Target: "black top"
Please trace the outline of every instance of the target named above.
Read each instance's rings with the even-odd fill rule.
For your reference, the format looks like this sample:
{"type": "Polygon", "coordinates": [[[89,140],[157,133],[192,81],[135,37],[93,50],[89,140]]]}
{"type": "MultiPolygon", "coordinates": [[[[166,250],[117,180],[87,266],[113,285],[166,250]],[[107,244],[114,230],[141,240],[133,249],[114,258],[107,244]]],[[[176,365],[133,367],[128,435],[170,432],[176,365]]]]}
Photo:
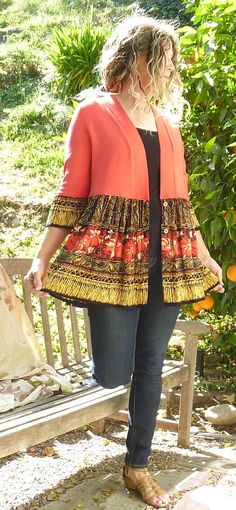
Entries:
{"type": "Polygon", "coordinates": [[[137,128],[139,134],[143,142],[146,154],[148,168],[149,184],[150,206],[150,226],[149,233],[150,231],[149,254],[149,265],[152,265],[157,259],[160,263],[161,257],[161,234],[160,230],[161,218],[160,185],[160,146],[158,134],[156,131],[149,131],[141,128],[137,128]]]}

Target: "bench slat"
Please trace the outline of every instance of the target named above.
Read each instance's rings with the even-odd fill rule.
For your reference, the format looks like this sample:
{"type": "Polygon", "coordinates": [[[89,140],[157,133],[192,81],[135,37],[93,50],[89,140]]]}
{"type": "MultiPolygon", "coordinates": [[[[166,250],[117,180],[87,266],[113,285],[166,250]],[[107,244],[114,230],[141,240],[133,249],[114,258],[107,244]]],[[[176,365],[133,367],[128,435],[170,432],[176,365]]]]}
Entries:
{"type": "Polygon", "coordinates": [[[48,312],[47,303],[45,298],[40,298],[40,305],[41,311],[42,321],[44,336],[44,340],[46,352],[47,360],[49,364],[53,367],[54,367],[54,360],[52,346],[52,341],[50,329],[49,318],[48,312]]]}
{"type": "Polygon", "coordinates": [[[92,355],[91,338],[90,323],[89,319],[88,310],[87,308],[83,308],[84,321],[86,337],[87,345],[87,350],[89,358],[91,359],[92,355]]]}
{"type": "MultiPolygon", "coordinates": [[[[108,398],[110,394],[114,394],[114,390],[105,389],[98,385],[94,387],[87,387],[80,392],[68,395],[64,395],[60,398],[55,397],[49,402],[46,398],[44,404],[40,401],[38,401],[38,405],[34,409],[28,416],[26,412],[19,414],[15,413],[14,419],[10,421],[0,422],[0,438],[2,432],[13,429],[17,426],[23,425],[28,422],[32,423],[40,418],[48,417],[50,420],[50,416],[54,415],[67,409],[76,409],[77,407],[86,403],[92,404],[97,398],[102,398],[101,394],[104,398],[108,398]]],[[[115,391],[124,390],[124,386],[117,388],[115,391]]]]}
{"type": "Polygon", "coordinates": [[[31,296],[26,285],[24,281],[24,274],[21,274],[21,278],[23,291],[24,302],[25,308],[32,325],[34,326],[33,314],[33,310],[31,296]]]}
{"type": "Polygon", "coordinates": [[[62,303],[59,299],[55,298],[55,304],[57,319],[58,327],[58,331],[59,337],[62,362],[63,366],[68,366],[69,362],[68,354],[67,350],[67,346],[65,330],[63,315],[63,312],[62,303]]]}
{"type": "Polygon", "coordinates": [[[176,324],[174,329],[178,329],[182,331],[187,335],[198,335],[206,333],[210,331],[210,325],[199,320],[194,321],[192,320],[187,320],[189,321],[183,320],[177,320],[176,324]]]}
{"type": "Polygon", "coordinates": [[[77,317],[77,313],[74,307],[70,305],[69,310],[70,308],[70,313],[72,329],[73,342],[75,354],[75,359],[78,363],[80,361],[82,357],[81,355],[81,351],[79,339],[79,331],[77,317]]]}
{"type": "Polygon", "coordinates": [[[32,422],[27,416],[27,422],[23,424],[15,422],[15,426],[0,433],[0,458],[20,450],[26,448],[68,432],[82,426],[112,414],[119,409],[127,408],[128,402],[128,389],[122,388],[114,390],[106,390],[102,389],[95,393],[89,400],[87,394],[78,400],[77,404],[72,406],[68,403],[62,403],[54,408],[49,409],[53,411],[50,415],[44,412],[32,413],[32,422]]]}
{"type": "Polygon", "coordinates": [[[183,381],[187,381],[189,377],[189,369],[187,365],[182,365],[181,367],[172,369],[172,370],[163,373],[162,377],[163,385],[163,391],[165,392],[172,388],[176,387],[182,384],[183,381]]]}

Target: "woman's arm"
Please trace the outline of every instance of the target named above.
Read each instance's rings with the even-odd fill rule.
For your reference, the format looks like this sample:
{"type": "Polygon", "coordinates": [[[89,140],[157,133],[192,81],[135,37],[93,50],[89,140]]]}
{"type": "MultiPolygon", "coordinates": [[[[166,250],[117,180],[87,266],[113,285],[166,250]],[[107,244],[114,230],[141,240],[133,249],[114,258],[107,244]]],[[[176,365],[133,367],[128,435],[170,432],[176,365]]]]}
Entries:
{"type": "Polygon", "coordinates": [[[37,250],[30,269],[26,275],[24,280],[27,285],[32,293],[37,296],[42,297],[47,295],[47,293],[40,290],[42,286],[42,282],[49,265],[50,260],[56,252],[70,232],[72,228],[48,227],[45,230],[39,246],[37,250]]]}
{"type": "Polygon", "coordinates": [[[48,265],[50,260],[57,250],[61,245],[65,238],[67,237],[71,230],[71,228],[51,227],[46,227],[45,231],[35,255],[34,259],[39,259],[48,265]]]}
{"type": "Polygon", "coordinates": [[[202,264],[218,277],[219,283],[213,290],[220,293],[224,293],[225,291],[223,284],[222,277],[222,270],[221,268],[215,260],[211,257],[202,237],[200,230],[196,230],[197,239],[198,247],[198,258],[201,260],[202,264]]]}
{"type": "Polygon", "coordinates": [[[33,260],[32,265],[25,278],[25,282],[29,286],[32,293],[40,297],[48,295],[45,291],[40,291],[50,260],[65,239],[77,223],[86,206],[90,188],[91,170],[91,146],[90,139],[86,124],[86,117],[83,113],[83,107],[78,106],[75,111],[68,130],[65,146],[64,173],[60,188],[51,205],[45,231],[39,246],[33,260]]]}

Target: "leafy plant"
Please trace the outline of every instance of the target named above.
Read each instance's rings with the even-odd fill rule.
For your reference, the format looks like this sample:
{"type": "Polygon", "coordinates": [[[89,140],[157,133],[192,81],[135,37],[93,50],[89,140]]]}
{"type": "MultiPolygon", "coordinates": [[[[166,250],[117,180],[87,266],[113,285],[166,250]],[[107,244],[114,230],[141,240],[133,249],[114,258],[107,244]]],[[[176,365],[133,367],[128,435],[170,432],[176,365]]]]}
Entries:
{"type": "Polygon", "coordinates": [[[186,154],[192,198],[201,227],[203,235],[212,257],[216,259],[222,267],[226,291],[224,295],[214,293],[215,304],[213,309],[218,313],[234,313],[236,302],[235,283],[227,278],[227,267],[235,263],[236,255],[235,169],[236,155],[236,144],[234,130],[236,125],[235,106],[235,58],[234,43],[236,36],[235,14],[236,6],[233,0],[185,0],[187,11],[193,13],[191,20],[193,25],[180,28],[182,52],[185,62],[182,66],[182,74],[186,89],[186,97],[190,103],[192,109],[189,122],[185,124],[183,132],[186,148],[186,154]]]}
{"type": "Polygon", "coordinates": [[[39,77],[42,73],[42,71],[40,63],[40,59],[36,51],[32,50],[28,44],[23,42],[20,46],[17,43],[9,45],[3,45],[0,55],[0,89],[3,89],[7,87],[12,83],[16,83],[20,79],[26,77],[30,78],[34,77],[39,77]]]}
{"type": "Polygon", "coordinates": [[[99,27],[93,26],[91,22],[88,22],[81,27],[73,23],[69,28],[54,29],[54,42],[49,52],[49,58],[56,67],[58,75],[57,78],[57,86],[63,97],[67,97],[72,96],[87,87],[98,85],[98,76],[94,71],[94,66],[98,63],[101,51],[108,34],[108,27],[99,27]]]}
{"type": "Polygon", "coordinates": [[[69,123],[71,112],[68,111],[68,107],[57,102],[48,96],[44,96],[41,100],[35,97],[33,102],[15,107],[14,109],[10,109],[8,117],[3,125],[3,129],[6,139],[11,140],[22,139],[24,140],[26,136],[29,136],[36,132],[42,135],[43,134],[45,138],[49,138],[53,135],[61,133],[65,131],[69,123]]]}
{"type": "Polygon", "coordinates": [[[139,5],[149,14],[158,18],[163,19],[171,19],[181,23],[181,24],[185,23],[185,24],[190,22],[191,15],[188,13],[186,11],[183,0],[172,0],[167,3],[166,0],[156,0],[154,3],[153,0],[139,0],[139,5]]]}

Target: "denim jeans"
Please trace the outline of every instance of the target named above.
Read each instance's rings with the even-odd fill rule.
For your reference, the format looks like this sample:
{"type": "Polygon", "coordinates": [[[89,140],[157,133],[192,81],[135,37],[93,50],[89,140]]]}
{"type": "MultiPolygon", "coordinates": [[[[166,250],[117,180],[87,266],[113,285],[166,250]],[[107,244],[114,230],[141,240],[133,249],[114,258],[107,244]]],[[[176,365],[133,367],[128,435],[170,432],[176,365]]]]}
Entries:
{"type": "Polygon", "coordinates": [[[147,467],[155,427],[157,412],[159,407],[162,381],[161,377],[163,362],[169,340],[176,322],[180,307],[176,304],[163,304],[160,262],[149,268],[148,303],[143,306],[126,307],[118,305],[102,304],[89,304],[88,309],[91,331],[93,371],[93,377],[101,385],[106,388],[114,388],[128,383],[132,377],[129,405],[129,424],[126,442],[126,450],[125,463],[133,467],[147,467]]]}

